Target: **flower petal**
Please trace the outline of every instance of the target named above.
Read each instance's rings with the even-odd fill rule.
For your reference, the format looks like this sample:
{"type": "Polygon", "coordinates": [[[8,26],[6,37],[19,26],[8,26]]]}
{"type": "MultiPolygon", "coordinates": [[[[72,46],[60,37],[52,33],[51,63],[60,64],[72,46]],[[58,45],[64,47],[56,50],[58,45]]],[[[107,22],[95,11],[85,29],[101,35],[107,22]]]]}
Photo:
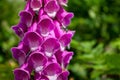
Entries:
{"type": "Polygon", "coordinates": [[[32,14],[30,12],[26,11],[22,11],[19,13],[20,17],[20,22],[25,24],[29,27],[31,25],[33,18],[32,14]]]}
{"type": "Polygon", "coordinates": [[[57,19],[62,23],[63,27],[65,27],[69,25],[71,21],[72,17],[73,19],[74,14],[70,12],[66,12],[62,7],[58,12],[57,15],[57,19]]]}
{"type": "Polygon", "coordinates": [[[70,12],[64,14],[65,15],[66,14],[66,16],[64,16],[63,23],[64,26],[68,26],[70,24],[72,17],[73,19],[74,14],[70,12]]]}
{"type": "Polygon", "coordinates": [[[62,61],[63,68],[66,68],[72,58],[73,52],[66,52],[66,55],[64,55],[63,62],[62,61]]]}
{"type": "Polygon", "coordinates": [[[59,10],[59,6],[57,2],[58,1],[53,0],[49,0],[45,5],[44,11],[45,10],[49,16],[54,18],[55,17],[58,10],[59,10]]]}
{"type": "Polygon", "coordinates": [[[49,39],[45,40],[41,47],[42,47],[42,49],[45,53],[47,57],[51,57],[59,48],[60,46],[58,41],[54,38],[47,38],[49,39]]]}
{"type": "Polygon", "coordinates": [[[24,36],[24,31],[22,30],[23,29],[17,26],[13,26],[12,28],[17,35],[21,38],[24,36]]]}
{"type": "Polygon", "coordinates": [[[59,64],[57,63],[53,63],[49,64],[43,71],[43,75],[44,74],[48,76],[52,76],[57,75],[62,72],[62,70],[59,64]],[[54,70],[53,71],[53,69],[54,69],[54,70]]]}
{"type": "Polygon", "coordinates": [[[35,11],[33,11],[33,9],[31,7],[31,0],[27,0],[27,2],[24,10],[29,12],[34,16],[35,15],[35,11]]]}
{"type": "Polygon", "coordinates": [[[38,24],[38,30],[41,34],[43,36],[48,36],[50,32],[54,29],[54,25],[53,22],[48,16],[44,15],[43,17],[42,15],[40,22],[38,24]]]}
{"type": "Polygon", "coordinates": [[[63,51],[65,52],[59,51],[56,53],[55,54],[55,55],[59,64],[61,65],[63,69],[66,68],[72,58],[73,54],[73,52],[63,51]]]}
{"type": "Polygon", "coordinates": [[[42,6],[42,0],[31,0],[31,8],[35,11],[39,11],[39,10],[42,6]]]}
{"type": "Polygon", "coordinates": [[[30,49],[29,46],[25,45],[24,42],[21,41],[18,46],[18,49],[22,50],[25,54],[29,53],[30,49]]]}
{"type": "Polygon", "coordinates": [[[31,66],[32,64],[34,68],[36,72],[37,72],[41,71],[47,62],[47,59],[42,53],[38,52],[34,52],[33,54],[32,52],[28,59],[28,62],[31,66]]]}
{"type": "Polygon", "coordinates": [[[19,47],[14,47],[11,49],[13,57],[17,60],[18,60],[19,64],[22,65],[25,61],[26,54],[21,50],[17,48],[19,47]]]}
{"type": "Polygon", "coordinates": [[[59,75],[56,80],[68,80],[68,78],[69,72],[67,71],[65,71],[60,74],[59,75]]]}
{"type": "Polygon", "coordinates": [[[61,36],[62,34],[63,36],[64,32],[61,28],[61,26],[59,22],[58,21],[54,21],[55,26],[54,33],[56,38],[59,39],[61,36]]]}
{"type": "Polygon", "coordinates": [[[14,70],[14,72],[15,80],[30,80],[30,75],[28,71],[18,68],[14,70]]]}
{"type": "Polygon", "coordinates": [[[68,31],[68,32],[61,36],[59,40],[60,42],[60,47],[62,51],[64,50],[66,46],[70,44],[72,37],[73,36],[75,32],[73,31],[68,31]]]}
{"type": "Polygon", "coordinates": [[[23,41],[25,44],[30,46],[31,51],[37,50],[42,43],[42,38],[38,33],[34,32],[29,32],[27,33],[26,33],[25,37],[24,35],[23,41]]]}

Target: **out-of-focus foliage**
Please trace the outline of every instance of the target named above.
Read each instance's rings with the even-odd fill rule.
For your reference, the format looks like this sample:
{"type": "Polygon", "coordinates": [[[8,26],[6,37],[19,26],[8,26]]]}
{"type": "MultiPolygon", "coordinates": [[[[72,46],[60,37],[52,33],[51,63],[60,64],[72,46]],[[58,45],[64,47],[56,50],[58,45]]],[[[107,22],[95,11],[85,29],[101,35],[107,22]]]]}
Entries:
{"type": "Polygon", "coordinates": [[[0,80],[13,80],[13,73],[12,71],[16,65],[15,59],[14,61],[12,58],[12,56],[10,50],[11,47],[16,46],[19,40],[15,34],[13,32],[11,28],[11,26],[17,24],[19,20],[19,17],[17,16],[19,12],[19,11],[23,9],[23,5],[24,5],[22,2],[22,0],[0,0],[0,80]]]}
{"type": "MultiPolygon", "coordinates": [[[[69,29],[75,30],[76,32],[71,43],[71,49],[75,53],[71,62],[68,68],[71,72],[70,77],[69,75],[70,80],[120,80],[120,0],[69,0],[68,7],[65,8],[70,12],[74,12],[75,17],[72,19],[72,23],[70,24],[69,29]]],[[[13,76],[12,69],[16,67],[17,63],[12,58],[11,54],[10,49],[12,46],[16,46],[19,40],[15,35],[11,29],[11,26],[17,24],[19,20],[18,14],[20,10],[22,10],[24,6],[23,0],[0,0],[0,13],[1,11],[0,18],[0,80],[13,80],[13,76]]]]}
{"type": "Polygon", "coordinates": [[[120,80],[120,0],[69,0],[69,4],[67,10],[70,11],[74,12],[75,16],[70,26],[70,29],[72,29],[76,31],[76,33],[72,41],[71,46],[71,51],[72,49],[75,53],[75,54],[72,61],[71,62],[71,66],[70,64],[69,68],[72,74],[71,75],[74,79],[75,80],[120,80]]]}

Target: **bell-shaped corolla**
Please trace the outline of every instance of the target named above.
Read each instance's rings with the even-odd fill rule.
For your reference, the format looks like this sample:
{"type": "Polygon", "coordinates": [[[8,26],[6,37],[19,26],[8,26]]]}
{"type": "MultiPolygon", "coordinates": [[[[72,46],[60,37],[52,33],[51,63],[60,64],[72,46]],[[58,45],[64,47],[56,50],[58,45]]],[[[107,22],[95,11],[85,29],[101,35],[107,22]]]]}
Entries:
{"type": "Polygon", "coordinates": [[[62,28],[60,24],[56,19],[54,22],[55,25],[54,34],[57,39],[59,39],[65,32],[66,31],[62,30],[62,28]]]}
{"type": "Polygon", "coordinates": [[[31,0],[30,4],[32,9],[34,10],[32,11],[39,11],[39,10],[42,6],[42,1],[44,0],[31,0]]]}
{"type": "Polygon", "coordinates": [[[57,18],[60,22],[65,29],[69,24],[70,24],[71,20],[74,16],[75,15],[71,12],[67,12],[62,8],[60,8],[57,14],[57,18]]]}
{"type": "Polygon", "coordinates": [[[56,80],[68,80],[68,78],[69,72],[67,71],[63,71],[63,72],[59,74],[56,80]]]}
{"type": "Polygon", "coordinates": [[[62,70],[59,64],[57,63],[52,63],[50,64],[43,70],[43,74],[50,80],[56,80],[58,76],[62,71],[62,70]]]}
{"type": "Polygon", "coordinates": [[[68,32],[64,34],[59,38],[60,46],[61,51],[64,51],[66,46],[68,46],[70,43],[75,32],[73,31],[68,31],[68,32]]]}
{"type": "Polygon", "coordinates": [[[14,80],[30,80],[30,75],[28,71],[20,68],[18,68],[14,70],[14,80]]]}
{"type": "Polygon", "coordinates": [[[20,22],[26,24],[28,28],[32,23],[33,17],[33,15],[29,12],[24,10],[19,13],[20,18],[20,22]]]}
{"type": "Polygon", "coordinates": [[[47,62],[47,60],[46,56],[45,56],[40,52],[34,52],[32,53],[31,53],[28,59],[28,64],[33,67],[33,69],[37,72],[38,72],[42,71],[45,66],[47,62]]]}
{"type": "Polygon", "coordinates": [[[41,47],[43,52],[44,52],[47,57],[52,57],[52,56],[60,47],[60,45],[57,39],[53,38],[49,38],[47,39],[43,42],[43,43],[41,47]]]}
{"type": "Polygon", "coordinates": [[[54,28],[54,24],[52,20],[51,21],[51,17],[50,19],[47,15],[43,15],[41,18],[41,19],[38,24],[38,27],[37,31],[40,32],[41,35],[45,37],[49,35],[49,34],[54,28]]]}
{"type": "Polygon", "coordinates": [[[59,5],[56,0],[48,0],[45,5],[44,9],[45,11],[48,15],[49,16],[53,18],[55,17],[57,12],[58,12],[59,8],[60,8],[59,5]]]}
{"type": "Polygon", "coordinates": [[[25,45],[23,41],[20,41],[18,45],[18,47],[15,47],[23,51],[25,52],[23,53],[27,53],[25,54],[29,53],[30,49],[29,50],[29,46],[25,45]]]}
{"type": "Polygon", "coordinates": [[[64,52],[60,51],[57,51],[55,54],[58,62],[61,66],[63,70],[67,67],[69,63],[72,58],[73,54],[73,52],[63,51],[64,52]]]}
{"type": "Polygon", "coordinates": [[[18,61],[21,66],[25,61],[26,55],[26,53],[25,52],[17,47],[14,47],[11,49],[13,57],[18,61]]]}
{"type": "Polygon", "coordinates": [[[40,45],[41,45],[43,40],[41,36],[36,32],[27,32],[24,37],[23,40],[24,44],[29,46],[31,51],[33,51],[39,49],[40,45]]]}
{"type": "Polygon", "coordinates": [[[20,23],[14,26],[12,26],[13,31],[21,38],[23,38],[24,34],[27,30],[28,29],[26,24],[22,23],[20,23]]]}

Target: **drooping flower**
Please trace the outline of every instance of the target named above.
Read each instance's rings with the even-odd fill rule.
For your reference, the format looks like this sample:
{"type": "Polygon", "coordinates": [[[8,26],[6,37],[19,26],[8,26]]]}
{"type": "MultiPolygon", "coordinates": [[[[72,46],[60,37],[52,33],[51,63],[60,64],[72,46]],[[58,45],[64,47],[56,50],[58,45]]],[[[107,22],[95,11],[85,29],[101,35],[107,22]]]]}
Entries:
{"type": "Polygon", "coordinates": [[[50,80],[56,80],[58,75],[62,72],[62,70],[59,64],[57,63],[52,63],[48,65],[43,71],[43,75],[44,75],[50,80]]]}
{"type": "Polygon", "coordinates": [[[25,62],[26,54],[21,50],[16,47],[15,47],[13,48],[12,49],[12,53],[14,54],[12,54],[15,59],[18,60],[19,64],[21,65],[25,62]]]}
{"type": "Polygon", "coordinates": [[[64,71],[60,74],[59,74],[56,80],[68,80],[69,71],[68,73],[68,71],[64,71]]]}
{"type": "Polygon", "coordinates": [[[30,80],[30,76],[29,72],[23,69],[19,68],[17,69],[15,69],[14,72],[15,78],[13,79],[18,80],[30,80]]]}
{"type": "Polygon", "coordinates": [[[57,14],[57,18],[63,26],[63,27],[67,27],[70,23],[72,18],[73,18],[74,14],[71,12],[67,12],[62,8],[60,8],[57,14]]]}
{"type": "Polygon", "coordinates": [[[31,53],[28,59],[28,64],[33,67],[36,72],[38,72],[42,71],[47,62],[47,60],[46,56],[45,56],[40,52],[34,52],[32,53],[31,53]]]}
{"type": "Polygon", "coordinates": [[[47,15],[43,15],[42,17],[41,15],[41,19],[38,24],[38,29],[37,27],[38,31],[38,33],[39,31],[41,35],[44,36],[48,36],[50,32],[54,29],[54,24],[52,20],[51,21],[51,17],[50,19],[47,15]]]}
{"type": "Polygon", "coordinates": [[[18,24],[12,27],[12,28],[16,34],[20,37],[20,42],[17,47],[13,47],[11,50],[13,57],[13,58],[17,60],[20,66],[14,70],[14,79],[17,80],[32,80],[30,79],[37,80],[68,80],[69,70],[68,72],[67,67],[71,60],[73,55],[73,52],[69,51],[66,50],[66,47],[70,45],[71,40],[75,32],[66,29],[69,24],[70,24],[71,20],[73,17],[74,16],[73,13],[65,11],[63,7],[63,6],[67,6],[68,0],[26,0],[26,5],[24,10],[20,12],[19,17],[20,15],[20,20],[18,24]]]}
{"type": "Polygon", "coordinates": [[[58,63],[60,64],[63,69],[65,69],[68,65],[71,59],[72,59],[73,53],[74,52],[62,51],[58,51],[55,53],[58,63]]]}
{"type": "Polygon", "coordinates": [[[42,6],[42,0],[31,0],[31,4],[30,2],[31,7],[34,11],[38,11],[42,6]]]}
{"type": "Polygon", "coordinates": [[[28,27],[32,24],[32,21],[33,17],[30,12],[23,10],[25,11],[21,11],[19,14],[20,18],[20,20],[19,24],[16,25],[12,27],[12,28],[17,35],[22,38],[23,37],[25,32],[27,32],[28,27]]]}
{"type": "Polygon", "coordinates": [[[34,32],[30,32],[26,33],[26,34],[23,39],[23,41],[27,46],[28,44],[31,50],[32,51],[37,50],[42,43],[42,38],[38,33],[34,32]]]}
{"type": "Polygon", "coordinates": [[[44,52],[47,57],[51,57],[59,48],[60,46],[58,40],[54,38],[49,38],[47,39],[46,39],[43,43],[41,47],[42,47],[42,51],[44,52]]]}
{"type": "Polygon", "coordinates": [[[55,17],[57,12],[58,12],[59,8],[60,8],[57,1],[55,0],[46,0],[46,3],[44,9],[45,11],[48,15],[49,16],[53,18],[55,17]]]}
{"type": "Polygon", "coordinates": [[[31,24],[33,19],[33,18],[32,14],[30,12],[26,11],[21,11],[19,15],[20,17],[20,22],[26,24],[28,28],[31,24]]]}
{"type": "Polygon", "coordinates": [[[60,44],[60,48],[62,51],[66,49],[64,48],[69,45],[74,34],[74,31],[68,31],[68,32],[62,35],[59,40],[60,44]]]}

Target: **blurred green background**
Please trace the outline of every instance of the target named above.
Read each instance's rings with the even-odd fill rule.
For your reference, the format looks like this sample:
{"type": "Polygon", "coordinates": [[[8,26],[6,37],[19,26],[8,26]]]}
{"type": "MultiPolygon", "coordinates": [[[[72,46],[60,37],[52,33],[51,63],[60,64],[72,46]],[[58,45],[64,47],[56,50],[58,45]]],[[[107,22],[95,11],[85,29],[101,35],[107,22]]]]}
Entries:
{"type": "MultiPolygon", "coordinates": [[[[77,31],[76,32],[71,43],[71,47],[70,50],[74,51],[74,55],[68,68],[70,72],[69,80],[120,80],[120,0],[69,0],[68,7],[66,7],[66,10],[74,13],[75,17],[73,18],[71,23],[69,27],[69,29],[77,31]]],[[[0,0],[0,80],[13,80],[13,74],[12,70],[16,67],[17,67],[17,61],[15,61],[12,57],[10,50],[11,47],[16,46],[17,46],[19,39],[14,33],[11,29],[11,26],[16,24],[20,21],[19,20],[18,12],[24,8],[25,2],[22,0],[0,0]]]]}

